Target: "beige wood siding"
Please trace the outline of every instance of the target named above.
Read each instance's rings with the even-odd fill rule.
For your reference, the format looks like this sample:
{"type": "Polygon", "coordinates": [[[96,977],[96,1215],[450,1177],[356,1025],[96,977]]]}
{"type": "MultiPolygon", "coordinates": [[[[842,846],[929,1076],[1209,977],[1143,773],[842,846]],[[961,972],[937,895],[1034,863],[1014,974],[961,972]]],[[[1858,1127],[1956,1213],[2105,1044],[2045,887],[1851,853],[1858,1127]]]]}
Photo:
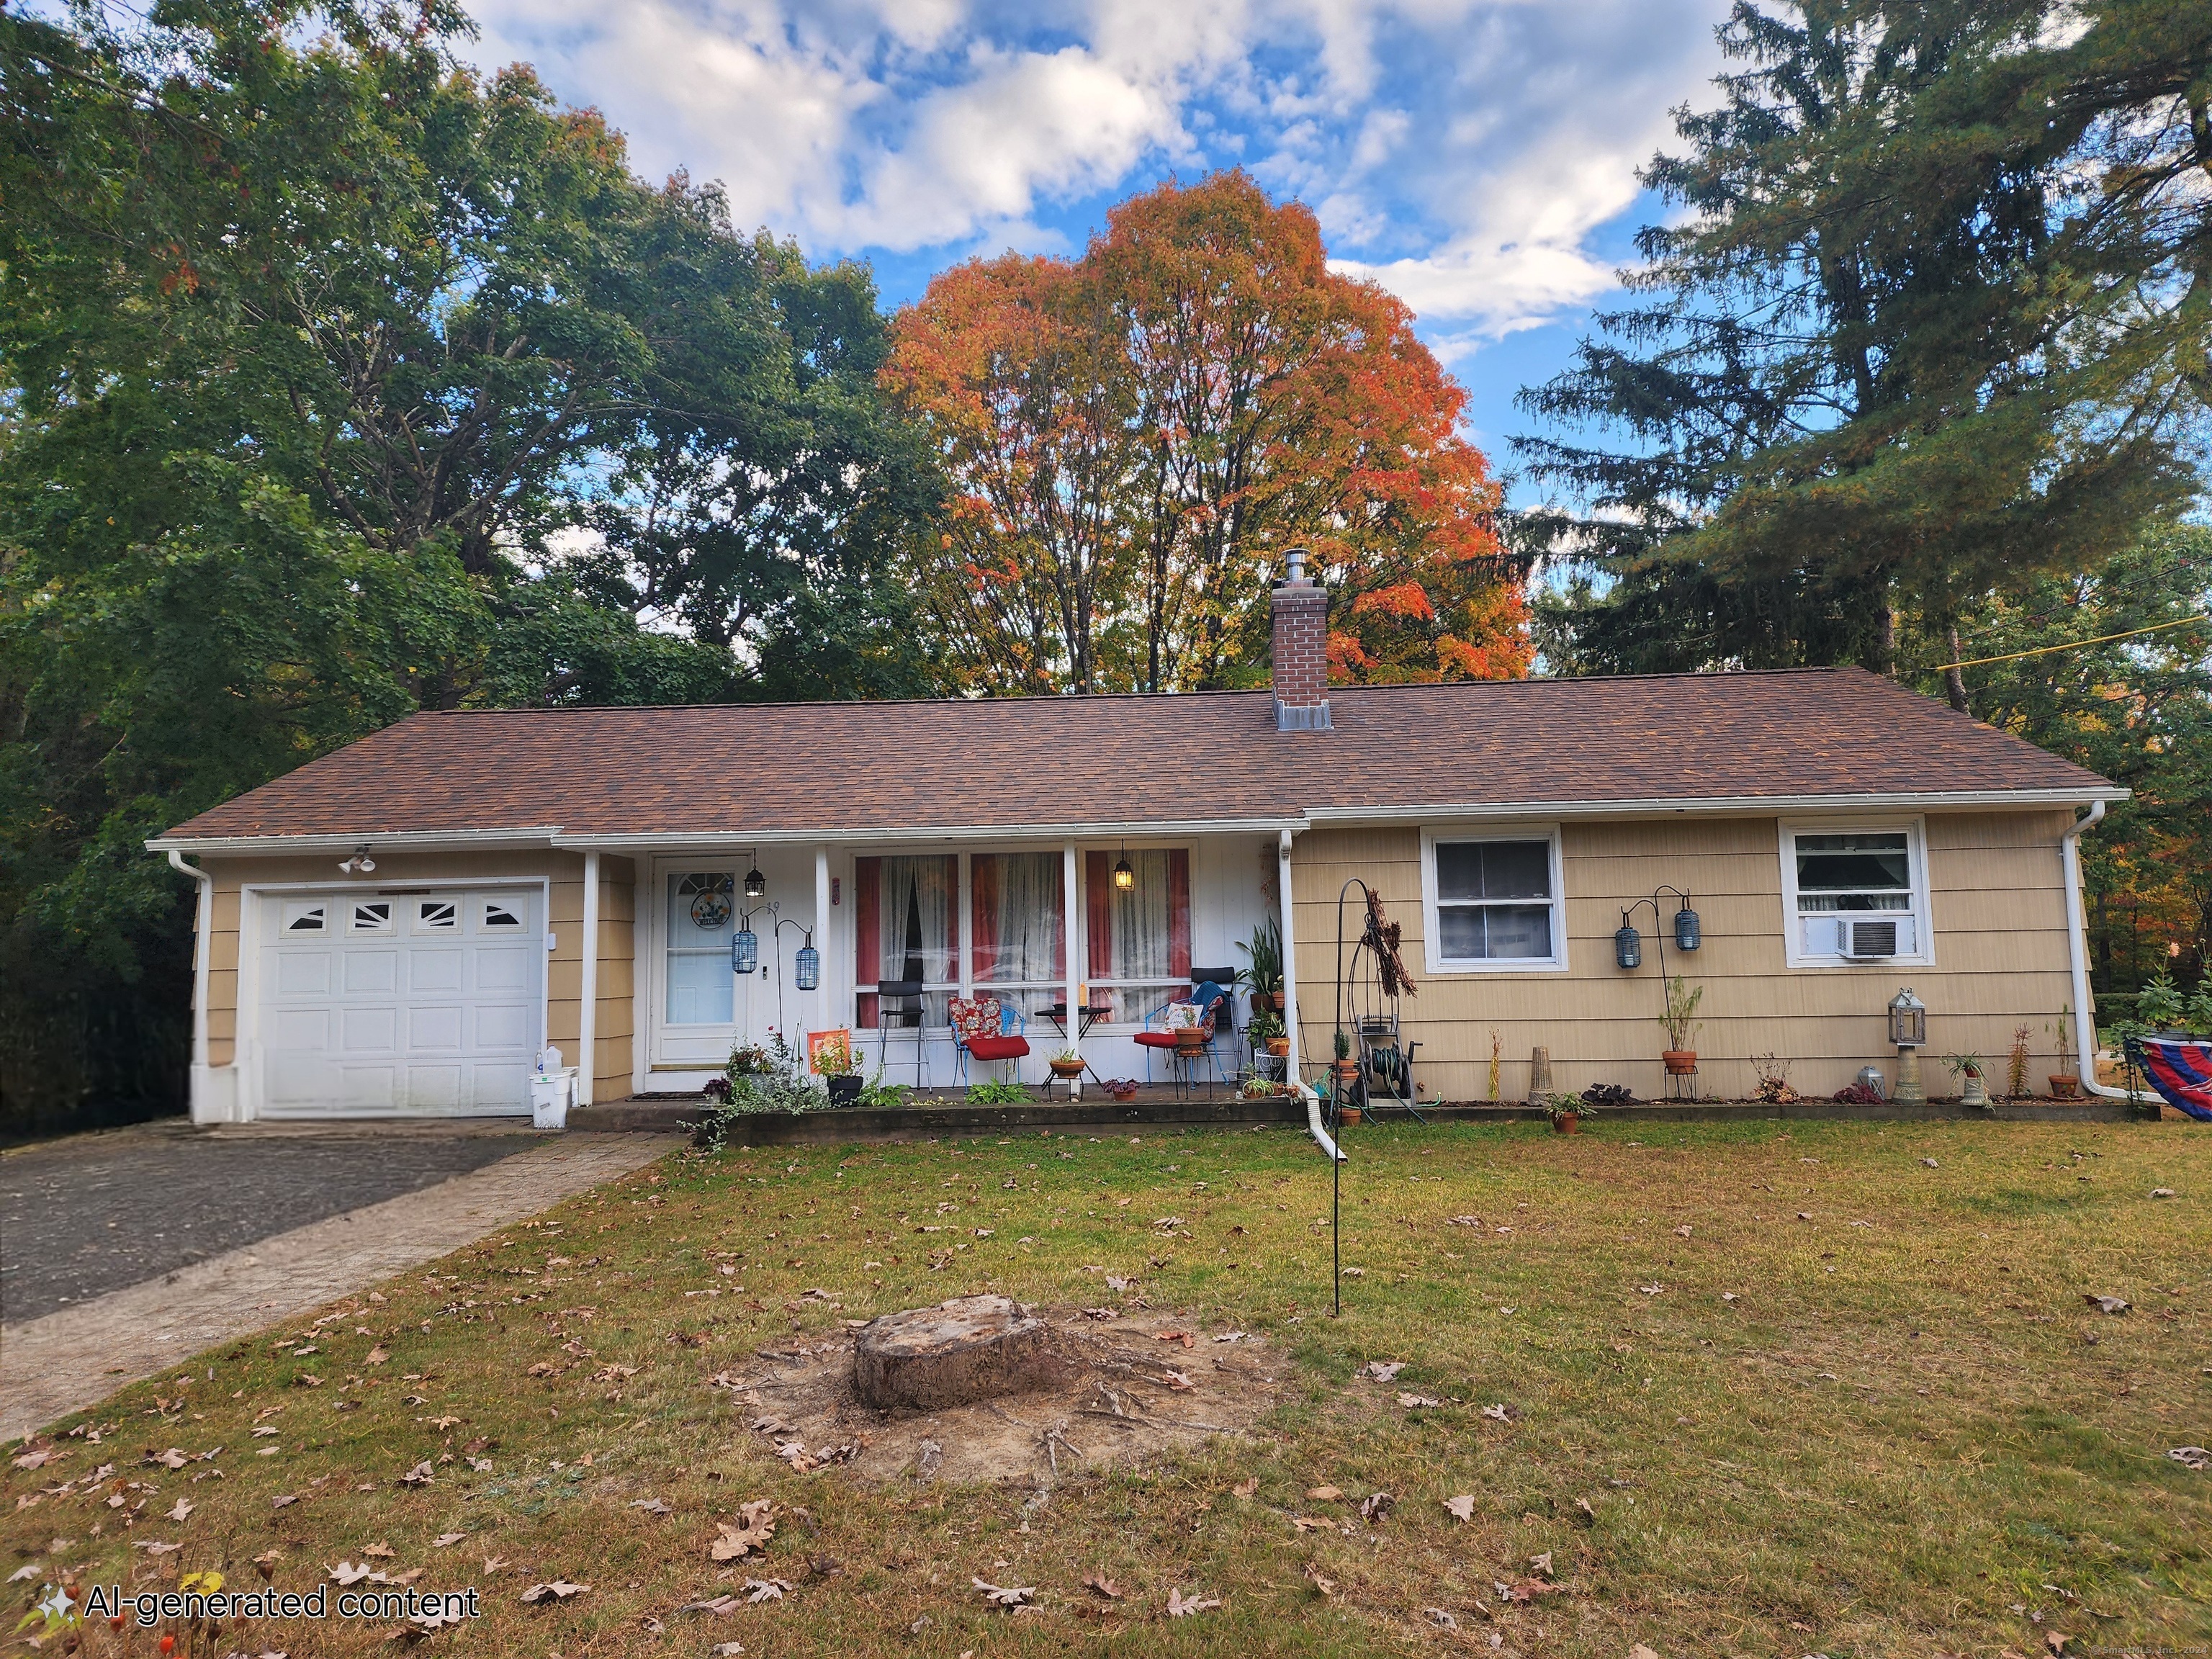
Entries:
{"type": "Polygon", "coordinates": [[[615,855],[603,855],[600,861],[600,908],[592,1099],[603,1102],[629,1095],[632,1080],[635,1012],[635,866],[632,860],[615,855]]]}
{"type": "MultiPolygon", "coordinates": [[[[1831,1094],[1870,1062],[1894,1080],[1896,1053],[1884,1040],[1886,1001],[1908,982],[1929,1006],[1930,1054],[1978,1052],[2001,1080],[2016,1025],[2027,1024],[2035,1085],[2056,1066],[2056,1039],[2045,1030],[2070,996],[2058,838],[2071,816],[2063,811],[1931,814],[1925,818],[1935,965],[1792,968],[1785,965],[1778,823],[1772,818],[1567,823],[1561,830],[1569,945],[1567,971],[1427,974],[1424,963],[1419,830],[1317,830],[1293,844],[1302,1054],[1310,1066],[1327,1062],[1334,1024],[1338,891],[1355,875],[1375,887],[1405,933],[1404,955],[1419,991],[1401,1006],[1409,1039],[1419,1041],[1415,1074],[1438,1099],[1484,1099],[1493,1030],[1503,1050],[1501,1097],[1526,1097],[1532,1047],[1549,1048],[1558,1090],[1618,1081],[1646,1098],[1663,1092],[1662,994],[1650,908],[1635,920],[1645,939],[1644,966],[1630,973],[1614,966],[1611,938],[1625,907],[1663,884],[1689,890],[1703,922],[1704,948],[1686,958],[1668,947],[1668,967],[1705,988],[1698,1040],[1701,1093],[1742,1098],[1756,1083],[1751,1056],[1772,1053],[1793,1061],[1790,1081],[1802,1094],[1831,1094]]],[[[1931,1060],[1926,1077],[1932,1092],[1948,1087],[1948,1074],[1931,1060]]],[[[1346,906],[1346,927],[1358,931],[1357,902],[1346,906]]]]}

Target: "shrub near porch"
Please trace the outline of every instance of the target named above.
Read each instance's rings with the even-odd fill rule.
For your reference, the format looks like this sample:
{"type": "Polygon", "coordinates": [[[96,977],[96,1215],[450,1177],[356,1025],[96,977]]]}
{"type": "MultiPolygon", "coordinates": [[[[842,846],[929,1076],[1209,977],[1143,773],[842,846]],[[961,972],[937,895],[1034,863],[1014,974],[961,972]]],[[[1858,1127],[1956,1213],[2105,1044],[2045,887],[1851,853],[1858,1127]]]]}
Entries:
{"type": "MultiPolygon", "coordinates": [[[[1571,1141],[1528,1125],[1356,1131],[1345,1180],[1345,1316],[1328,1318],[1328,1169],[1290,1132],[994,1139],[676,1158],[286,1330],[206,1354],[84,1417],[102,1438],[57,1435],[0,1487],[13,1593],[27,1607],[57,1571],[166,1586],[196,1571],[305,1589],[343,1561],[440,1590],[479,1586],[487,1616],[432,1642],[483,1655],[698,1653],[734,1641],[753,1654],[1432,1651],[1438,1643],[1513,1653],[1949,1651],[2185,1646],[2212,1636],[2212,1478],[2165,1455],[2212,1439],[2206,1348],[2212,1142],[2169,1127],[1963,1124],[1638,1127],[1605,1124],[1571,1141]],[[1042,1504],[1027,1488],[860,1487],[837,1467],[794,1476],[707,1379],[769,1342],[841,1335],[842,1320],[988,1289],[1038,1302],[1187,1310],[1193,1411],[1205,1401],[1214,1335],[1263,1332],[1282,1350],[1292,1399],[1255,1434],[1148,1473],[1065,1480],[1042,1504]],[[717,1565],[708,1545],[755,1498],[775,1506],[766,1553],[717,1565]],[[679,1612],[751,1579],[791,1588],[726,1614],[679,1612]],[[1034,1588],[1036,1612],[1006,1613],[972,1583],[1034,1588]],[[523,1605],[527,1586],[557,1580],[589,1589],[523,1605]],[[1223,1604],[1170,1620],[1169,1595],[1223,1604]],[[1370,1523],[1360,1502],[1386,1490],[1396,1504],[1370,1523]],[[1387,1382],[1360,1377],[1370,1361],[1405,1363],[1387,1382]],[[2088,1294],[2125,1297],[2127,1313],[2099,1314],[2088,1294]]],[[[231,1631],[193,1652],[384,1653],[388,1622],[231,1631]]],[[[98,1631],[86,1652],[150,1652],[151,1637],[98,1631]]]]}

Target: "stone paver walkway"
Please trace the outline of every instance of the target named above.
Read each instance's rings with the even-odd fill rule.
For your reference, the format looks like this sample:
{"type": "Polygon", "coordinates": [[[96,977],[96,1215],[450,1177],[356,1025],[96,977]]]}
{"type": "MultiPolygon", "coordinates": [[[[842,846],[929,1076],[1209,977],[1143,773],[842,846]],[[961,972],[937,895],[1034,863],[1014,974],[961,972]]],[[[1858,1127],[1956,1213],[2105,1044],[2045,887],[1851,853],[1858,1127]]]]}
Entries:
{"type": "Polygon", "coordinates": [[[62,1310],[0,1328],[0,1441],[15,1439],[210,1347],[287,1321],[297,1314],[442,1255],[580,1191],[646,1164],[684,1143],[682,1137],[635,1134],[563,1138],[431,1187],[301,1226],[62,1310]]]}

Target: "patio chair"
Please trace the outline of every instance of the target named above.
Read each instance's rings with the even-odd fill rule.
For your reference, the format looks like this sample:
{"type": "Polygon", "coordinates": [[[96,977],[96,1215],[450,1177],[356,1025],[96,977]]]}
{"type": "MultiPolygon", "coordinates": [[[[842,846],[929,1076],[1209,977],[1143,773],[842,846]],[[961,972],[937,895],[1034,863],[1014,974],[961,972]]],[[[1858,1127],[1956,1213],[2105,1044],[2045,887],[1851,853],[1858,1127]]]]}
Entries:
{"type": "Polygon", "coordinates": [[[1209,1045],[1218,1048],[1225,1042],[1226,1056],[1217,1051],[1213,1060],[1217,1073],[1233,1080],[1242,1070],[1238,1034],[1235,1013],[1237,969],[1229,967],[1212,968],[1195,967],[1190,970],[1191,1000],[1203,1002],[1205,988],[1211,986],[1218,994],[1218,1004],[1209,1011],[1213,1022],[1213,1036],[1209,1045]]]}
{"type": "Polygon", "coordinates": [[[1133,1041],[1146,1051],[1146,1082],[1152,1082],[1152,1057],[1154,1050],[1166,1051],[1171,1064],[1177,1067],[1172,1074],[1179,1091],[1195,1079],[1192,1073],[1200,1058],[1213,1067],[1217,1076],[1226,1081],[1212,1044],[1215,1029],[1215,1011],[1224,1005],[1218,1000],[1213,1009],[1202,1008],[1196,1001],[1186,998],[1172,1000],[1147,1017],[1143,1029],[1134,1034],[1133,1041]],[[1204,1032],[1204,1043],[1194,1053],[1184,1049],[1176,1032],[1192,1028],[1204,1032]]]}
{"type": "Polygon", "coordinates": [[[894,1029],[912,1032],[914,1048],[915,1088],[922,1087],[924,1047],[923,981],[915,980],[879,981],[877,985],[879,1042],[878,1072],[888,1072],[888,1038],[894,1029]]]}
{"type": "Polygon", "coordinates": [[[1018,1061],[1031,1052],[1024,1035],[1025,1019],[1018,1006],[994,997],[954,998],[950,1000],[950,1014],[957,1054],[957,1079],[961,1087],[969,1085],[970,1060],[985,1063],[1014,1062],[1014,1081],[1018,1082],[1018,1061]]]}

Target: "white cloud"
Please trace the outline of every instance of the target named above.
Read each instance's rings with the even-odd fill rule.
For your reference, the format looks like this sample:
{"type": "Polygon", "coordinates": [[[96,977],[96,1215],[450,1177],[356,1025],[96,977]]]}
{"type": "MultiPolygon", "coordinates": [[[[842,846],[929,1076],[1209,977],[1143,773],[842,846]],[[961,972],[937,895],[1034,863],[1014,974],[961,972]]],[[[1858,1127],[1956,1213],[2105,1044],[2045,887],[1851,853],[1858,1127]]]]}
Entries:
{"type": "Polygon", "coordinates": [[[653,177],[680,165],[725,184],[737,222],[791,232],[815,254],[962,251],[998,236],[1031,245],[1065,239],[1039,225],[1150,185],[1172,167],[1188,178],[1216,166],[1247,164],[1268,188],[1314,204],[1344,269],[1382,282],[1462,343],[1496,338],[1582,305],[1613,280],[1590,239],[1636,199],[1633,170],[1668,134],[1667,107],[1698,94],[1715,63],[1710,33],[1724,0],[477,0],[483,61],[532,60],[562,97],[598,105],[629,137],[639,169],[653,177]]]}

